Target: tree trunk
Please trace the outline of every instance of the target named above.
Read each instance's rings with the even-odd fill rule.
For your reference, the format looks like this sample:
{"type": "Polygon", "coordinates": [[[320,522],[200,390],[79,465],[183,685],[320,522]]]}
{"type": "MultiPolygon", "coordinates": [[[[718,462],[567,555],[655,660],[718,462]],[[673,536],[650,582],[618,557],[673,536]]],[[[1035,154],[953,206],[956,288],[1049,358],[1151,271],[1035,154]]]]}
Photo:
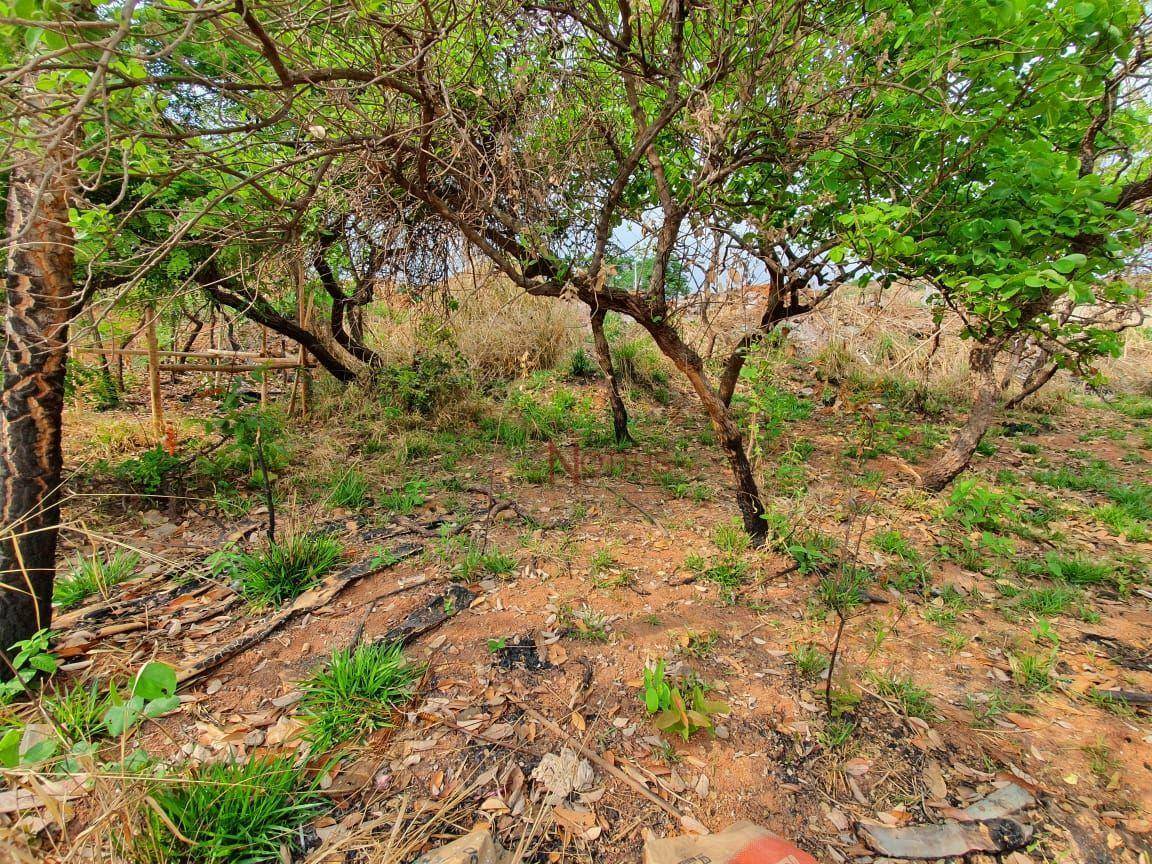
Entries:
{"type": "MultiPolygon", "coordinates": [[[[61,436],[68,326],[77,297],[74,284],[74,235],[69,220],[71,165],[68,145],[62,145],[54,152],[17,151],[9,177],[6,225],[9,246],[6,278],[4,379],[0,395],[0,520],[4,530],[0,542],[0,648],[7,651],[13,644],[50,625],[57,544],[62,463],[61,436]]],[[[7,665],[0,663],[0,680],[11,675],[7,665]]]]}
{"type": "Polygon", "coordinates": [[[313,332],[306,327],[283,316],[261,297],[247,297],[234,293],[224,286],[222,278],[212,269],[206,268],[201,275],[201,286],[218,302],[239,312],[253,322],[291,339],[313,356],[332,376],[342,383],[354,381],[357,377],[357,372],[349,366],[339,357],[313,332]]]}
{"type": "Polygon", "coordinates": [[[940,491],[967,468],[980,442],[992,423],[1002,395],[1002,389],[995,375],[995,359],[998,349],[988,345],[978,345],[970,350],[969,365],[974,377],[973,403],[966,423],[959,429],[946,447],[922,475],[922,486],[931,491],[940,491]]]}
{"type": "Polygon", "coordinates": [[[605,386],[612,412],[614,437],[617,444],[622,445],[632,441],[628,428],[628,416],[626,407],[621,397],[611,355],[610,346],[604,331],[605,310],[601,309],[592,311],[591,326],[597,358],[606,380],[605,386]]]}
{"type": "Polygon", "coordinates": [[[690,381],[710,420],[731,466],[735,482],[737,503],[741,513],[745,530],[756,545],[761,545],[768,536],[768,526],[764,516],[764,509],[752,469],[745,450],[742,435],[727,406],[707,380],[701,358],[693,349],[682,341],[672,328],[661,324],[644,324],[660,349],[690,381]]]}

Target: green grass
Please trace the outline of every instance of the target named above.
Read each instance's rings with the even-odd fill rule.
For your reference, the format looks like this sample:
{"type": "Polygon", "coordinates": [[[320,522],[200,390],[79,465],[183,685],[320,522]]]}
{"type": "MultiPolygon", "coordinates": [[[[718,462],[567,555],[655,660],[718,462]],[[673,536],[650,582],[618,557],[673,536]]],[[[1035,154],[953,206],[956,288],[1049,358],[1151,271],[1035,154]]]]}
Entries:
{"type": "Polygon", "coordinates": [[[1040,617],[1048,618],[1064,614],[1078,607],[1082,601],[1082,596],[1079,591],[1072,588],[1060,586],[1026,589],[1017,596],[1016,606],[1021,609],[1030,612],[1040,617]]]}
{"type": "Polygon", "coordinates": [[[369,502],[370,484],[366,477],[354,468],[350,468],[335,479],[331,485],[328,498],[328,504],[334,507],[341,507],[356,510],[363,509],[369,502]]]}
{"type": "Polygon", "coordinates": [[[1112,408],[1129,417],[1136,419],[1145,419],[1152,418],[1152,397],[1135,394],[1126,394],[1108,403],[1112,408]]]}
{"type": "Polygon", "coordinates": [[[1057,653],[1054,648],[1051,652],[1043,654],[1023,653],[1015,654],[1009,653],[1008,658],[1014,682],[1023,689],[1030,692],[1037,692],[1046,690],[1051,687],[1053,670],[1056,662],[1057,653]]]}
{"type": "Polygon", "coordinates": [[[305,737],[311,744],[314,752],[323,752],[338,744],[358,738],[372,731],[389,726],[397,707],[410,700],[423,668],[405,658],[400,645],[369,644],[359,646],[353,651],[337,650],[323,669],[315,674],[301,685],[304,695],[300,704],[306,728],[305,737]]]}
{"type": "Polygon", "coordinates": [[[409,480],[401,487],[389,490],[381,497],[380,504],[386,509],[401,515],[409,515],[425,503],[430,483],[424,480],[409,480]]]}
{"type": "Polygon", "coordinates": [[[751,539],[740,524],[734,521],[718,525],[713,532],[713,543],[723,555],[736,557],[745,553],[751,547],[751,539]]]}
{"type": "Polygon", "coordinates": [[[824,650],[815,645],[805,643],[793,646],[790,653],[793,664],[798,674],[804,678],[816,678],[821,675],[828,666],[829,656],[824,650]]]}
{"type": "Polygon", "coordinates": [[[891,529],[879,532],[871,538],[870,545],[877,550],[897,557],[903,560],[913,562],[920,560],[920,554],[898,530],[891,529]]]}
{"type": "Polygon", "coordinates": [[[1054,551],[1049,551],[1042,560],[1028,560],[1020,562],[1018,569],[1023,575],[1046,576],[1055,581],[1076,586],[1086,586],[1115,583],[1117,579],[1117,569],[1113,563],[1094,559],[1082,554],[1064,554],[1054,551]]]}
{"type": "Polygon", "coordinates": [[[106,556],[81,557],[77,560],[67,575],[57,578],[53,590],[53,602],[62,609],[74,607],[88,597],[125,581],[134,575],[141,559],[138,554],[124,550],[117,550],[106,556]]]}
{"type": "Polygon", "coordinates": [[[871,679],[879,695],[897,703],[906,715],[923,719],[930,719],[934,712],[931,704],[929,692],[915,684],[909,678],[873,672],[871,679]]]}
{"type": "Polygon", "coordinates": [[[150,796],[165,818],[150,808],[144,808],[144,829],[133,844],[134,859],[157,864],[273,864],[282,860],[281,847],[290,852],[299,848],[299,828],[311,821],[324,805],[316,783],[286,757],[263,757],[236,763],[207,763],[191,769],[185,776],[159,782],[150,796]],[[180,836],[170,829],[169,822],[180,836]]]}
{"type": "Polygon", "coordinates": [[[690,555],[685,560],[685,566],[699,578],[710,581],[728,589],[733,589],[743,584],[748,578],[748,566],[745,562],[737,560],[724,560],[717,562],[710,562],[700,555],[690,555]]]}
{"type": "Polygon", "coordinates": [[[275,606],[293,599],[314,586],[339,563],[342,555],[341,545],[336,539],[325,535],[303,533],[279,540],[253,552],[223,552],[212,557],[211,567],[218,576],[230,578],[236,581],[242,594],[256,605],[275,606]]]}
{"type": "Polygon", "coordinates": [[[105,730],[104,716],[113,703],[110,695],[96,680],[86,684],[78,682],[67,688],[60,688],[42,698],[41,706],[55,724],[63,738],[71,744],[91,741],[101,736],[105,730]]]}

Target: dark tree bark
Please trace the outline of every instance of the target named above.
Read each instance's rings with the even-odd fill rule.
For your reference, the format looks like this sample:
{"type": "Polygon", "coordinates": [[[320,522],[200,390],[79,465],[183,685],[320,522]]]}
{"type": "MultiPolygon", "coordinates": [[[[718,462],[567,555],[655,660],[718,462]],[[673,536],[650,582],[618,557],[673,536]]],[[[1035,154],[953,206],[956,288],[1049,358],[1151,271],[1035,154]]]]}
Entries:
{"type": "Polygon", "coordinates": [[[341,383],[348,383],[357,379],[357,373],[335,354],[315,333],[279,313],[261,297],[248,297],[235,293],[225,286],[226,280],[216,270],[214,266],[209,265],[201,269],[197,279],[200,285],[216,301],[237,311],[255,323],[281,334],[296,342],[313,355],[320,364],[341,383]]]}
{"type": "Polygon", "coordinates": [[[362,335],[362,328],[355,313],[359,305],[354,297],[347,294],[343,289],[326,257],[326,253],[335,240],[325,236],[313,258],[313,266],[321,280],[322,285],[332,301],[330,327],[334,340],[359,361],[371,367],[379,367],[383,365],[381,358],[361,341],[362,335]]]}
{"type": "Polygon", "coordinates": [[[617,444],[624,444],[632,441],[628,426],[629,419],[626,407],[620,394],[619,386],[611,355],[610,346],[604,331],[605,309],[595,309],[591,316],[591,328],[598,362],[605,376],[605,388],[612,412],[614,437],[617,444]]]}
{"type": "Polygon", "coordinates": [[[764,517],[765,511],[739,428],[732,417],[728,407],[707,379],[702,360],[694,350],[682,340],[673,328],[667,325],[642,322],[660,349],[688,379],[705,409],[731,467],[735,482],[737,502],[745,529],[756,545],[762,544],[768,536],[768,526],[764,517]]]}
{"type": "Polygon", "coordinates": [[[936,459],[922,474],[922,486],[931,491],[940,491],[967,468],[981,440],[992,424],[1003,394],[1003,389],[995,374],[995,359],[999,348],[987,345],[977,345],[970,350],[969,362],[974,378],[973,403],[967,420],[936,459]]]}
{"type": "MultiPolygon", "coordinates": [[[[62,464],[61,437],[68,326],[78,301],[73,278],[75,238],[69,220],[71,167],[68,145],[62,144],[52,153],[18,150],[9,177],[6,225],[9,246],[6,277],[4,378],[0,398],[0,525],[0,648],[7,651],[13,644],[50,625],[58,534],[62,464]]],[[[0,664],[0,680],[11,674],[6,664],[0,664]]]]}

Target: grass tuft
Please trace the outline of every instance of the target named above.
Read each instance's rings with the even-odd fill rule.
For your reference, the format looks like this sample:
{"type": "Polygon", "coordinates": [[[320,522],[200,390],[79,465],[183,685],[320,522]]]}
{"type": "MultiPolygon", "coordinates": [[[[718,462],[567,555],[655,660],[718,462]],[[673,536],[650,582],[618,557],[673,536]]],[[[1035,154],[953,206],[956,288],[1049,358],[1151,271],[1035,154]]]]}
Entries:
{"type": "Polygon", "coordinates": [[[88,597],[125,581],[134,575],[141,559],[138,554],[124,550],[117,550],[110,555],[79,558],[68,574],[56,580],[53,591],[53,599],[56,605],[63,609],[74,607],[88,597]]]}
{"type": "Polygon", "coordinates": [[[236,763],[212,763],[194,767],[186,776],[159,783],[150,795],[160,812],[147,808],[142,835],[136,839],[133,850],[135,860],[165,864],[271,864],[282,860],[282,846],[290,852],[298,848],[299,828],[311,820],[324,805],[314,780],[309,779],[303,770],[284,757],[264,757],[236,763]]]}
{"type": "Polygon", "coordinates": [[[296,597],[319,583],[321,579],[337,565],[342,555],[341,547],[337,539],[324,535],[304,533],[274,542],[255,552],[223,552],[214,557],[210,565],[217,575],[234,579],[245,597],[257,605],[279,605],[296,597]]]}
{"type": "Polygon", "coordinates": [[[416,682],[423,672],[421,665],[408,661],[403,654],[401,645],[370,644],[360,646],[352,651],[343,650],[335,651],[327,665],[304,683],[301,705],[307,729],[305,735],[315,752],[322,752],[332,747],[389,725],[397,707],[406,703],[413,695],[416,682]]]}

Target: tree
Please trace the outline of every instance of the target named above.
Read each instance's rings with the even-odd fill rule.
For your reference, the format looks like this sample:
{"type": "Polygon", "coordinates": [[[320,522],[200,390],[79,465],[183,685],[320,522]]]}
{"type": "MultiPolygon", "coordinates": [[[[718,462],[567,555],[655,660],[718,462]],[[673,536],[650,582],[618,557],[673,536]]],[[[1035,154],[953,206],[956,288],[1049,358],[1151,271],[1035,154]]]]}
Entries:
{"type": "Polygon", "coordinates": [[[1141,321],[1138,290],[1122,274],[1148,223],[1133,208],[1152,194],[1145,96],[1149,18],[1139,4],[1120,0],[1069,3],[1022,2],[975,7],[967,3],[903,4],[889,47],[891,60],[906,69],[905,88],[885,92],[882,111],[860,129],[859,148],[845,168],[876,193],[840,217],[857,254],[869,261],[880,280],[907,279],[930,285],[929,301],[938,321],[948,314],[960,317],[973,379],[972,405],[967,419],[922,477],[927,489],[940,489],[965,468],[1001,406],[1018,404],[1063,368],[1092,379],[1095,358],[1118,351],[1120,331],[1141,321]],[[958,46],[948,54],[946,77],[938,75],[940,43],[958,46]],[[924,110],[929,100],[941,110],[924,110]]]}

